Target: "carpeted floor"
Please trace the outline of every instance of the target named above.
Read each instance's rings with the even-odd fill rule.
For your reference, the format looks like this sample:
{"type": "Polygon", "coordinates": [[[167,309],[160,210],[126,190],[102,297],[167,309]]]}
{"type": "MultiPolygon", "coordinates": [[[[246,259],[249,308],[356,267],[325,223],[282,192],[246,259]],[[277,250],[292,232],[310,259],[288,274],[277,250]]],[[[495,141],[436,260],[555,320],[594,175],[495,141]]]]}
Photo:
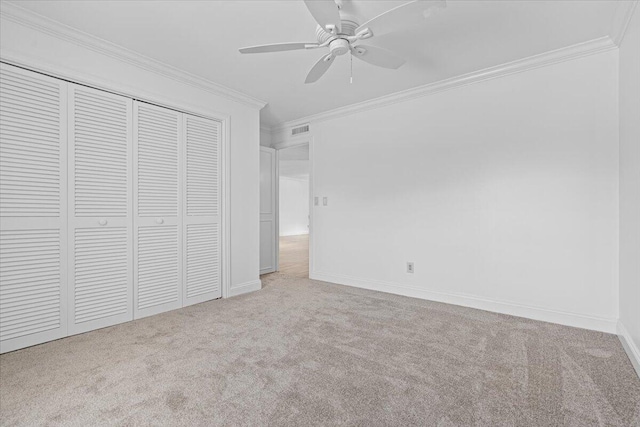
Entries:
{"type": "Polygon", "coordinates": [[[214,301],[6,354],[0,357],[0,411],[2,425],[133,425],[272,426],[341,425],[370,426],[640,426],[640,383],[616,336],[448,305],[272,274],[262,291],[226,300],[214,301]]]}

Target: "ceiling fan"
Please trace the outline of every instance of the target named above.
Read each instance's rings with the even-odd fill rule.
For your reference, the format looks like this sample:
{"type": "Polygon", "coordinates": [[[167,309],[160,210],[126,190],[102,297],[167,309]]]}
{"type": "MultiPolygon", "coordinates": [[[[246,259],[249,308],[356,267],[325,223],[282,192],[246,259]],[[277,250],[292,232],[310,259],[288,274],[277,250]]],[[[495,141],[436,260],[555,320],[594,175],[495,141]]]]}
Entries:
{"type": "Polygon", "coordinates": [[[396,7],[360,25],[353,17],[341,12],[342,0],[303,0],[318,25],[316,31],[317,42],[304,42],[282,43],[254,46],[239,49],[240,53],[263,53],[329,47],[329,53],[322,56],[311,69],[306,78],[305,83],[312,83],[318,80],[329,68],[336,57],[350,52],[355,57],[373,65],[391,69],[397,69],[405,63],[404,59],[385,49],[369,45],[355,44],[360,41],[384,34],[402,30],[404,28],[419,24],[438,9],[446,7],[446,0],[415,0],[396,7]]]}

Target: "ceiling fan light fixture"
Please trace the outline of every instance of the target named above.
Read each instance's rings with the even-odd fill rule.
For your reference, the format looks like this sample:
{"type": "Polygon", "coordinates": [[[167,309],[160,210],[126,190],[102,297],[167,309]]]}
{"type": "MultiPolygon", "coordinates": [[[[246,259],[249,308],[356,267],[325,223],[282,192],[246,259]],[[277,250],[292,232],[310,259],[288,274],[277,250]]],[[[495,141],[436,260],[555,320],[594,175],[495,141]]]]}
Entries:
{"type": "Polygon", "coordinates": [[[348,40],[342,38],[338,38],[332,41],[331,41],[329,45],[331,54],[334,56],[338,56],[346,54],[350,49],[350,44],[348,40]]]}

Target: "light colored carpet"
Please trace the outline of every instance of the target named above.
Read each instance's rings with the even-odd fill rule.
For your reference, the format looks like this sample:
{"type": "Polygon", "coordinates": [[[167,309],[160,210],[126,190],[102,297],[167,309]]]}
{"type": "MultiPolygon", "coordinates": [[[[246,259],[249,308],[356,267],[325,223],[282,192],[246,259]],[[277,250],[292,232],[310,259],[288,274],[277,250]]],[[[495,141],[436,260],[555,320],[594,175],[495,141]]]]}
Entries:
{"type": "Polygon", "coordinates": [[[2,425],[151,425],[302,426],[306,425],[407,426],[640,426],[640,383],[616,336],[448,305],[273,274],[262,291],[226,300],[214,301],[6,354],[0,357],[0,406],[2,425]]]}

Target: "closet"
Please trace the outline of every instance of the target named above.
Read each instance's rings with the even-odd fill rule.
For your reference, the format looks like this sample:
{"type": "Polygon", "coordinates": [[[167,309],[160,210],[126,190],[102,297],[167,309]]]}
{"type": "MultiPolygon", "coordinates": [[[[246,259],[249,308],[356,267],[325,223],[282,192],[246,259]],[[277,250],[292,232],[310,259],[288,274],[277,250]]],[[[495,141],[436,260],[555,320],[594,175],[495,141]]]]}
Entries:
{"type": "Polygon", "coordinates": [[[221,232],[220,209],[221,124],[217,121],[145,103],[126,97],[71,83],[5,64],[0,65],[0,351],[4,352],[221,297],[221,232]]]}

